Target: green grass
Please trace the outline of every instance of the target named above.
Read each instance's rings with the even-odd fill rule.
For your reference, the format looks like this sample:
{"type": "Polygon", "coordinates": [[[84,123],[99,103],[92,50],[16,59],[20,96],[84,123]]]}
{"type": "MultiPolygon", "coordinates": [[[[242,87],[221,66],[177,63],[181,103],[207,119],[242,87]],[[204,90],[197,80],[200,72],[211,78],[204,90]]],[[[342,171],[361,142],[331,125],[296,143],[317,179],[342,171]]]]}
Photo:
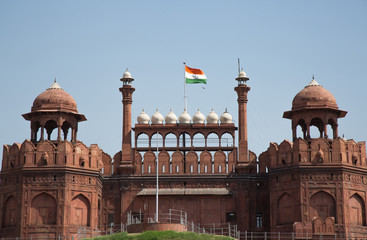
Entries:
{"type": "Polygon", "coordinates": [[[172,240],[170,239],[177,240],[232,240],[234,239],[227,236],[222,236],[206,234],[200,234],[189,232],[183,232],[165,231],[161,232],[157,231],[145,231],[147,232],[136,234],[128,234],[125,232],[106,236],[98,237],[97,237],[92,240],[172,240]]]}

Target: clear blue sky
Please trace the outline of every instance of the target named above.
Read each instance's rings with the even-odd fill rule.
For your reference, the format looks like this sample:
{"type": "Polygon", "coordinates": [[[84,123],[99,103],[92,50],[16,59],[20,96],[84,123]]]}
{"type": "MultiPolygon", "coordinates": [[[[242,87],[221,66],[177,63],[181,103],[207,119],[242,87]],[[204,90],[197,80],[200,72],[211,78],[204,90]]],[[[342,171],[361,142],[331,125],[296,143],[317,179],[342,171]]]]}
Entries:
{"type": "Polygon", "coordinates": [[[21,114],[29,112],[34,99],[52,84],[55,76],[59,83],[77,102],[79,112],[85,114],[88,120],[79,124],[78,138],[87,144],[97,143],[103,150],[112,156],[121,148],[122,114],[121,93],[117,90],[121,85],[119,80],[127,66],[134,78],[133,124],[142,108],[151,116],[157,107],[163,115],[168,114],[170,106],[179,117],[183,110],[183,60],[191,67],[201,68],[207,74],[208,84],[205,90],[199,85],[188,85],[188,111],[192,116],[198,107],[206,116],[212,108],[220,115],[227,107],[237,123],[237,99],[234,90],[237,73],[237,58],[241,58],[241,63],[250,79],[251,90],[249,94],[248,113],[249,147],[258,155],[266,150],[271,141],[279,143],[284,139],[291,139],[291,120],[282,119],[283,111],[290,110],[293,97],[310,82],[313,74],[318,82],[336,97],[340,109],[348,111],[346,118],[339,121],[339,134],[360,141],[367,140],[367,113],[366,104],[367,76],[367,0],[343,1],[281,1],[70,1],[2,1],[0,3],[0,105],[1,109],[0,144],[20,143],[30,136],[30,124],[22,118],[21,114]]]}

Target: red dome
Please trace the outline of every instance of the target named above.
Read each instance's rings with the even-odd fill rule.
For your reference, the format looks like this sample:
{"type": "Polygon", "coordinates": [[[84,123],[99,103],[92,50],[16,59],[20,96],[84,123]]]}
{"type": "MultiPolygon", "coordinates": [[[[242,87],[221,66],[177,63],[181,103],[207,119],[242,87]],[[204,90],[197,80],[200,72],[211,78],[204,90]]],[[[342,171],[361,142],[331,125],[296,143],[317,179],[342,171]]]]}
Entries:
{"type": "Polygon", "coordinates": [[[56,81],[52,86],[45,91],[43,92],[34,100],[31,112],[42,111],[63,111],[67,112],[78,113],[77,109],[77,105],[76,102],[71,95],[70,95],[62,89],[59,86],[56,81]]]}
{"type": "Polygon", "coordinates": [[[311,83],[298,93],[294,98],[292,104],[292,110],[295,110],[311,108],[329,108],[338,109],[338,105],[337,105],[335,97],[327,90],[321,86],[317,84],[316,80],[316,84],[311,84],[311,83]]]}

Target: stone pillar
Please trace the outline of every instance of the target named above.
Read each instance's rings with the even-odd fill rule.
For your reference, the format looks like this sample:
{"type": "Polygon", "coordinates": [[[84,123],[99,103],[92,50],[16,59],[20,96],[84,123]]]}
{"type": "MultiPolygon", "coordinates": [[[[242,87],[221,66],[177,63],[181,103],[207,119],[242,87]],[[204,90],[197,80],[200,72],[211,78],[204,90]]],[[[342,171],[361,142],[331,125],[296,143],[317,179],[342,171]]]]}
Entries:
{"type": "Polygon", "coordinates": [[[120,166],[119,166],[121,169],[120,173],[129,173],[133,170],[133,166],[131,148],[131,114],[132,96],[135,89],[130,85],[125,84],[124,86],[119,89],[122,94],[123,100],[122,99],[123,107],[123,116],[122,139],[122,150],[121,148],[122,153],[121,157],[120,166]]]}
{"type": "Polygon", "coordinates": [[[41,126],[41,135],[40,140],[43,141],[44,139],[44,126],[41,126]]]}
{"type": "Polygon", "coordinates": [[[335,140],[338,136],[338,125],[336,122],[333,129],[333,137],[335,140]]]}
{"type": "Polygon", "coordinates": [[[328,137],[327,132],[327,124],[324,124],[324,138],[327,138],[328,137]]]}
{"type": "Polygon", "coordinates": [[[61,136],[61,125],[59,121],[58,126],[58,134],[57,141],[61,142],[62,141],[61,136]]]}
{"type": "Polygon", "coordinates": [[[248,147],[247,126],[247,101],[248,103],[247,95],[250,89],[246,84],[238,84],[238,86],[234,88],[237,93],[238,97],[238,118],[239,118],[238,122],[238,126],[239,130],[238,129],[239,145],[238,143],[239,153],[238,162],[241,163],[246,163],[249,161],[248,156],[248,147]]]}

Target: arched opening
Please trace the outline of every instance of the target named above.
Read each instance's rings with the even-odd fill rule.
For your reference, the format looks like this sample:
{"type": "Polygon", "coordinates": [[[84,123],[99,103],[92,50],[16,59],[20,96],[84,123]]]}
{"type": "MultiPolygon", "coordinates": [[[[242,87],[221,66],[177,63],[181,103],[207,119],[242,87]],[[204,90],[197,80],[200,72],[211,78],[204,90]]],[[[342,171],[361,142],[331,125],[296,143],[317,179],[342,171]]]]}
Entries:
{"type": "Polygon", "coordinates": [[[52,136],[53,130],[58,127],[56,121],[52,120],[50,120],[46,122],[45,127],[47,134],[48,137],[46,138],[49,140],[55,140],[54,136],[53,138],[52,136]]]}
{"type": "Polygon", "coordinates": [[[221,141],[220,143],[222,147],[233,147],[234,144],[233,137],[230,133],[224,133],[224,135],[223,133],[221,137],[221,141]]]}
{"type": "Polygon", "coordinates": [[[33,198],[31,205],[31,225],[54,225],[56,224],[57,214],[56,210],[57,208],[57,204],[55,198],[50,195],[46,193],[42,193],[37,196],[33,198]]]}
{"type": "Polygon", "coordinates": [[[32,126],[32,131],[31,140],[33,141],[37,141],[37,138],[38,132],[41,126],[39,122],[40,121],[37,121],[33,123],[32,126]]]}
{"type": "Polygon", "coordinates": [[[90,226],[90,205],[89,201],[84,195],[80,194],[73,198],[73,199],[71,203],[71,223],[72,225],[85,226],[90,226]]]}
{"type": "Polygon", "coordinates": [[[366,226],[365,210],[364,203],[363,199],[357,194],[354,194],[349,200],[349,206],[350,224],[353,225],[366,226]]]}
{"type": "Polygon", "coordinates": [[[161,148],[162,146],[163,148],[163,139],[161,134],[159,132],[158,134],[156,133],[152,135],[151,140],[151,148],[157,148],[157,146],[161,148]]]}
{"type": "Polygon", "coordinates": [[[323,128],[324,124],[323,121],[319,118],[315,118],[311,120],[310,127],[310,137],[313,138],[322,138],[323,136],[323,128]]]}
{"type": "Polygon", "coordinates": [[[147,134],[143,133],[142,133],[138,135],[137,138],[137,146],[135,147],[144,147],[148,148],[149,146],[149,136],[147,134]]]}
{"type": "MultiPolygon", "coordinates": [[[[71,128],[71,124],[69,122],[65,121],[62,126],[61,128],[63,133],[63,139],[66,140],[67,140],[69,129],[71,128]]],[[[71,141],[71,138],[70,139],[71,141]]]]}
{"type": "Polygon", "coordinates": [[[296,129],[296,138],[300,138],[298,137],[305,139],[306,137],[307,126],[304,120],[305,119],[300,119],[298,122],[296,129]]]}
{"type": "Polygon", "coordinates": [[[203,134],[201,133],[196,133],[193,137],[193,147],[205,147],[205,139],[203,134]]]}
{"type": "Polygon", "coordinates": [[[3,206],[3,226],[6,227],[10,226],[14,226],[16,225],[17,215],[17,206],[15,198],[16,197],[10,196],[5,202],[3,206]]]}
{"type": "Polygon", "coordinates": [[[166,135],[165,138],[165,147],[177,147],[177,138],[175,134],[171,133],[170,133],[166,135]]]}
{"type": "Polygon", "coordinates": [[[290,194],[286,193],[285,193],[280,197],[279,198],[277,203],[278,209],[278,223],[279,225],[286,224],[290,224],[295,222],[296,221],[295,216],[295,200],[290,194]]]}
{"type": "Polygon", "coordinates": [[[181,133],[179,137],[179,147],[191,147],[191,138],[189,134],[187,133],[181,133]]]}
{"type": "Polygon", "coordinates": [[[328,217],[336,217],[335,214],[335,202],[333,197],[329,194],[323,191],[321,191],[317,193],[313,195],[312,195],[310,203],[310,216],[312,220],[315,217],[320,217],[325,220],[328,217]]]}
{"type": "Polygon", "coordinates": [[[207,137],[206,141],[207,143],[207,147],[219,147],[219,138],[217,134],[215,133],[210,133],[207,137]]]}

